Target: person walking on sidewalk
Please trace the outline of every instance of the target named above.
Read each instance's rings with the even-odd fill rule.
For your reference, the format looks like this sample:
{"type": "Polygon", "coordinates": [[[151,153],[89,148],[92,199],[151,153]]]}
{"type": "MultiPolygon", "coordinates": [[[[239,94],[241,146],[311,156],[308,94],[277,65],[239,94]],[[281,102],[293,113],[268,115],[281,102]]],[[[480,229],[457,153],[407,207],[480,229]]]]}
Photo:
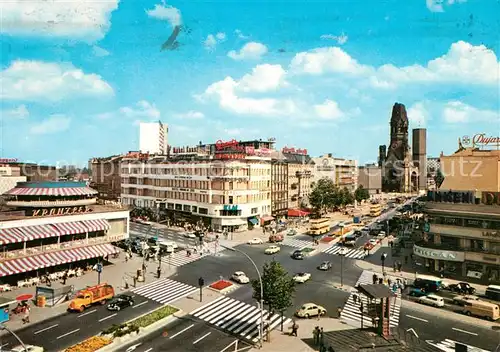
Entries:
{"type": "Polygon", "coordinates": [[[293,323],[291,327],[291,336],[293,336],[297,337],[298,335],[298,329],[299,327],[296,321],[294,320],[293,319],[293,323]]]}
{"type": "Polygon", "coordinates": [[[376,284],[378,280],[378,278],[376,274],[374,273],[372,277],[373,283],[374,284],[376,284]]]}
{"type": "Polygon", "coordinates": [[[314,344],[317,345],[319,344],[319,336],[320,330],[319,326],[316,326],[313,331],[313,334],[314,344]]]}

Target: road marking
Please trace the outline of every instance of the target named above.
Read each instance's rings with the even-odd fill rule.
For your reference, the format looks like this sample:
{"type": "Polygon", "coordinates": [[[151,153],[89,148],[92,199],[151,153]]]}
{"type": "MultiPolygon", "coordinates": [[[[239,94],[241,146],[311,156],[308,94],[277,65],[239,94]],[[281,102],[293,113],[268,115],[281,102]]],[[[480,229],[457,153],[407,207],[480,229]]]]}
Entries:
{"type": "Polygon", "coordinates": [[[184,332],[188,330],[194,326],[194,324],[193,324],[189,326],[177,333],[171,336],[169,339],[172,339],[184,332]]]}
{"type": "Polygon", "coordinates": [[[35,335],[40,333],[51,329],[58,326],[58,324],[54,324],[54,325],[48,327],[34,332],[35,335]]]}
{"type": "Polygon", "coordinates": [[[453,328],[451,329],[459,332],[461,332],[475,336],[479,336],[477,335],[479,334],[471,332],[457,328],[453,328]]]}
{"type": "Polygon", "coordinates": [[[412,332],[418,340],[419,337],[417,333],[416,332],[416,331],[412,328],[405,330],[408,332],[412,332]]]}
{"type": "Polygon", "coordinates": [[[131,352],[135,350],[135,349],[141,345],[142,345],[142,343],[138,343],[138,344],[133,345],[128,348],[127,348],[126,352],[131,352]]]}
{"type": "Polygon", "coordinates": [[[111,318],[117,315],[117,313],[113,313],[115,314],[110,315],[99,320],[97,321],[101,322],[111,318]]]}
{"type": "Polygon", "coordinates": [[[211,334],[211,332],[208,332],[208,333],[201,337],[195,341],[194,340],[193,345],[199,342],[211,334]]]}
{"type": "Polygon", "coordinates": [[[147,303],[148,303],[148,301],[144,301],[138,304],[133,306],[132,308],[136,308],[141,306],[147,303]]]}
{"type": "Polygon", "coordinates": [[[89,311],[85,313],[78,315],[77,318],[79,318],[90,314],[96,312],[96,309],[89,311]]]}
{"type": "Polygon", "coordinates": [[[425,322],[427,322],[429,321],[422,318],[417,317],[410,315],[406,315],[407,317],[417,320],[425,322]]]}
{"type": "Polygon", "coordinates": [[[145,351],[143,352],[149,352],[153,349],[151,348],[150,348],[145,351]]]}
{"type": "Polygon", "coordinates": [[[0,345],[0,348],[4,347],[9,345],[9,343],[5,343],[5,344],[0,345]]]}
{"type": "Polygon", "coordinates": [[[79,331],[80,330],[79,328],[74,330],[73,330],[67,333],[57,337],[56,339],[59,339],[74,333],[79,331]]]}

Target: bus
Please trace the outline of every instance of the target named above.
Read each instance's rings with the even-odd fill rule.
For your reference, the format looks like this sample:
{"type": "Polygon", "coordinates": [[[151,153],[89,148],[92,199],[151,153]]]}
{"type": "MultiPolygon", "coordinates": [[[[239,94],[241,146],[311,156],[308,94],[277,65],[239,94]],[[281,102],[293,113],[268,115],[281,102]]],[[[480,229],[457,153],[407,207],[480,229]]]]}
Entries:
{"type": "Polygon", "coordinates": [[[492,300],[496,301],[500,301],[500,286],[494,285],[490,285],[486,288],[485,295],[486,297],[492,300]]]}
{"type": "Polygon", "coordinates": [[[373,217],[377,217],[381,215],[381,212],[382,208],[380,203],[375,203],[377,204],[371,204],[370,207],[370,216],[373,217]]]}
{"type": "Polygon", "coordinates": [[[310,226],[309,227],[309,235],[316,236],[325,234],[329,232],[330,230],[330,226],[331,224],[330,219],[326,218],[322,218],[318,219],[311,219],[309,222],[310,226]]]}

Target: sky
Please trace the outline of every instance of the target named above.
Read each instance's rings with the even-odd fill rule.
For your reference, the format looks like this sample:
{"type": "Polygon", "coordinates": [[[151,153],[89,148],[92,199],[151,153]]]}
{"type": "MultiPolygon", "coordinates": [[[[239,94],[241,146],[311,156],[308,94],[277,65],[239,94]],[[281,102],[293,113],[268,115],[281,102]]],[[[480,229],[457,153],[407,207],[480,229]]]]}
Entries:
{"type": "Polygon", "coordinates": [[[357,159],[361,163],[376,162],[379,144],[389,144],[389,123],[392,106],[396,101],[406,105],[411,128],[427,128],[428,155],[451,154],[457,149],[459,138],[479,133],[500,136],[500,2],[495,0],[321,0],[218,0],[214,1],[88,0],[10,0],[0,4],[1,27],[0,90],[0,157],[56,165],[85,165],[90,157],[103,157],[138,149],[139,121],[160,121],[169,124],[169,145],[182,146],[233,139],[242,140],[276,138],[277,146],[306,148],[313,157],[332,152],[337,157],[357,159]],[[175,40],[168,40],[176,28],[180,30],[175,40]]]}

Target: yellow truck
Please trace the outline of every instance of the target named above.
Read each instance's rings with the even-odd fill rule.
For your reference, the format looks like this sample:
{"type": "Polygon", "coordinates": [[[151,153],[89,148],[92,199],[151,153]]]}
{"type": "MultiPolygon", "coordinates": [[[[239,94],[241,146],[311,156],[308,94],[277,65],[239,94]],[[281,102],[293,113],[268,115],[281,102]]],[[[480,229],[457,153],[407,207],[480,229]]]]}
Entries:
{"type": "Polygon", "coordinates": [[[114,296],[114,288],[110,285],[106,283],[92,286],[82,290],[77,293],[75,298],[71,301],[68,307],[68,311],[74,311],[83,312],[87,308],[96,303],[105,304],[109,300],[111,300],[114,296]]]}

